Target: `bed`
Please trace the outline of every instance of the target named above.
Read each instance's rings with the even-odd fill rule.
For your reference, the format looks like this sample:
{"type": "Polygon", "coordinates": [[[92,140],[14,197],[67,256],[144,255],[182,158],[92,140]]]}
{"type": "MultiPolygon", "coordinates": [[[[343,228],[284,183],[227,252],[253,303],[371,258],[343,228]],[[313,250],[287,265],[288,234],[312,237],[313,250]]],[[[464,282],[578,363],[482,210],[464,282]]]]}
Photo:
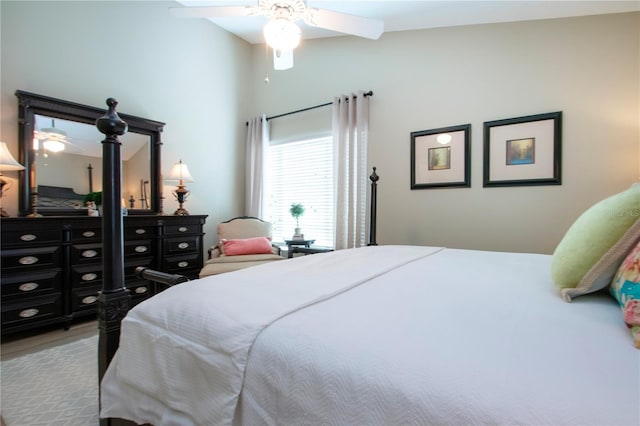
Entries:
{"type": "MultiPolygon", "coordinates": [[[[566,304],[551,280],[552,255],[496,252],[417,246],[371,246],[305,256],[178,284],[127,311],[126,303],[118,312],[101,310],[102,319],[126,315],[121,322],[119,345],[101,336],[101,348],[110,347],[115,353],[101,377],[101,417],[158,425],[418,425],[435,424],[640,425],[640,351],[634,347],[617,302],[604,288],[566,304]]],[[[639,236],[627,231],[635,242],[639,236]]]]}

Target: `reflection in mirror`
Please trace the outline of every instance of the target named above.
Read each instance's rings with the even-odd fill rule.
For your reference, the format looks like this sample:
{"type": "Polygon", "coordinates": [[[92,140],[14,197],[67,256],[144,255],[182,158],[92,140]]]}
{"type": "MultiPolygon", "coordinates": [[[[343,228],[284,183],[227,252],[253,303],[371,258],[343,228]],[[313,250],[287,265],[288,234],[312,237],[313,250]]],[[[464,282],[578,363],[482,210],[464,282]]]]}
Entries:
{"type": "MultiPolygon", "coordinates": [[[[20,172],[20,187],[19,208],[21,216],[50,215],[69,215],[88,214],[82,203],[87,193],[102,191],[102,155],[104,135],[98,132],[95,126],[96,119],[104,115],[105,109],[90,106],[18,90],[16,94],[18,101],[18,118],[20,161],[25,167],[24,172],[20,172]]],[[[123,188],[123,205],[129,209],[129,214],[162,214],[161,149],[161,136],[165,123],[120,113],[120,117],[128,124],[128,131],[119,138],[121,145],[123,188]]]]}
{"type": "MultiPolygon", "coordinates": [[[[35,115],[35,127],[33,145],[35,156],[34,163],[37,169],[38,199],[38,210],[42,212],[52,208],[84,208],[83,199],[86,193],[102,191],[102,146],[100,142],[104,136],[93,125],[39,115],[35,115]]],[[[121,142],[123,203],[126,208],[150,209],[149,185],[150,181],[150,136],[136,133],[126,133],[119,138],[121,142]]]]}

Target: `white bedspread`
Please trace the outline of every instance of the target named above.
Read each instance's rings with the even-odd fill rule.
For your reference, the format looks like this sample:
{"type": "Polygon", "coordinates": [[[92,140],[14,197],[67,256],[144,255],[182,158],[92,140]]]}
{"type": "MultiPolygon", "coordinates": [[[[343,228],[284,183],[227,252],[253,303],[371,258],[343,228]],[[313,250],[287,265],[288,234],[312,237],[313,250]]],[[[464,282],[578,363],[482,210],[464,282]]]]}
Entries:
{"type": "Polygon", "coordinates": [[[180,285],[149,300],[132,311],[124,322],[122,343],[103,384],[103,414],[163,425],[212,425],[232,422],[247,425],[360,425],[435,424],[640,425],[640,351],[634,348],[615,301],[607,295],[589,295],[566,304],[557,294],[549,277],[550,256],[413,247],[380,246],[315,255],[180,285]]]}
{"type": "Polygon", "coordinates": [[[310,256],[300,260],[263,265],[227,274],[208,277],[171,288],[132,309],[123,322],[119,349],[103,379],[101,398],[101,417],[122,417],[142,423],[146,422],[158,425],[213,425],[230,424],[242,385],[248,353],[257,335],[267,326],[283,316],[336,295],[410,262],[437,252],[441,248],[397,246],[381,250],[368,250],[364,257],[360,250],[343,250],[339,254],[322,258],[310,256]]]}

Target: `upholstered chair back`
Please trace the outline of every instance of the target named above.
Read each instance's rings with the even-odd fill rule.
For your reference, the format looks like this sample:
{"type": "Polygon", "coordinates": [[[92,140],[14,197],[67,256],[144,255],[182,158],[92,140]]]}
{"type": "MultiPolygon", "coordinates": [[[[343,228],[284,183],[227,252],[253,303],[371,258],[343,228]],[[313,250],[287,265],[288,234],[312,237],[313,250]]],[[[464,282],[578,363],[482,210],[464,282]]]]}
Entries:
{"type": "Polygon", "coordinates": [[[218,240],[227,239],[239,239],[255,237],[272,237],[272,224],[270,223],[254,217],[239,217],[217,224],[217,230],[218,240]]]}

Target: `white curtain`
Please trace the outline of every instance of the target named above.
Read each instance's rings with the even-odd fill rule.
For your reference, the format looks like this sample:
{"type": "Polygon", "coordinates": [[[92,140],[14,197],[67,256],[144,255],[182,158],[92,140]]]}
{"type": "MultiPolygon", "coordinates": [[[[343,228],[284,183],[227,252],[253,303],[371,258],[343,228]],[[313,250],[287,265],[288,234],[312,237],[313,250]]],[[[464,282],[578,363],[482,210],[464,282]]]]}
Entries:
{"type": "Polygon", "coordinates": [[[366,183],[367,147],[369,116],[369,100],[361,90],[354,94],[344,95],[334,98],[332,116],[332,128],[334,143],[334,162],[336,205],[335,249],[358,247],[366,245],[366,183]]]}
{"type": "Polygon", "coordinates": [[[246,185],[245,208],[245,215],[262,218],[264,214],[264,208],[265,180],[267,151],[269,143],[269,125],[265,113],[262,116],[253,118],[249,121],[247,133],[246,156],[246,170],[245,179],[246,185]]]}

